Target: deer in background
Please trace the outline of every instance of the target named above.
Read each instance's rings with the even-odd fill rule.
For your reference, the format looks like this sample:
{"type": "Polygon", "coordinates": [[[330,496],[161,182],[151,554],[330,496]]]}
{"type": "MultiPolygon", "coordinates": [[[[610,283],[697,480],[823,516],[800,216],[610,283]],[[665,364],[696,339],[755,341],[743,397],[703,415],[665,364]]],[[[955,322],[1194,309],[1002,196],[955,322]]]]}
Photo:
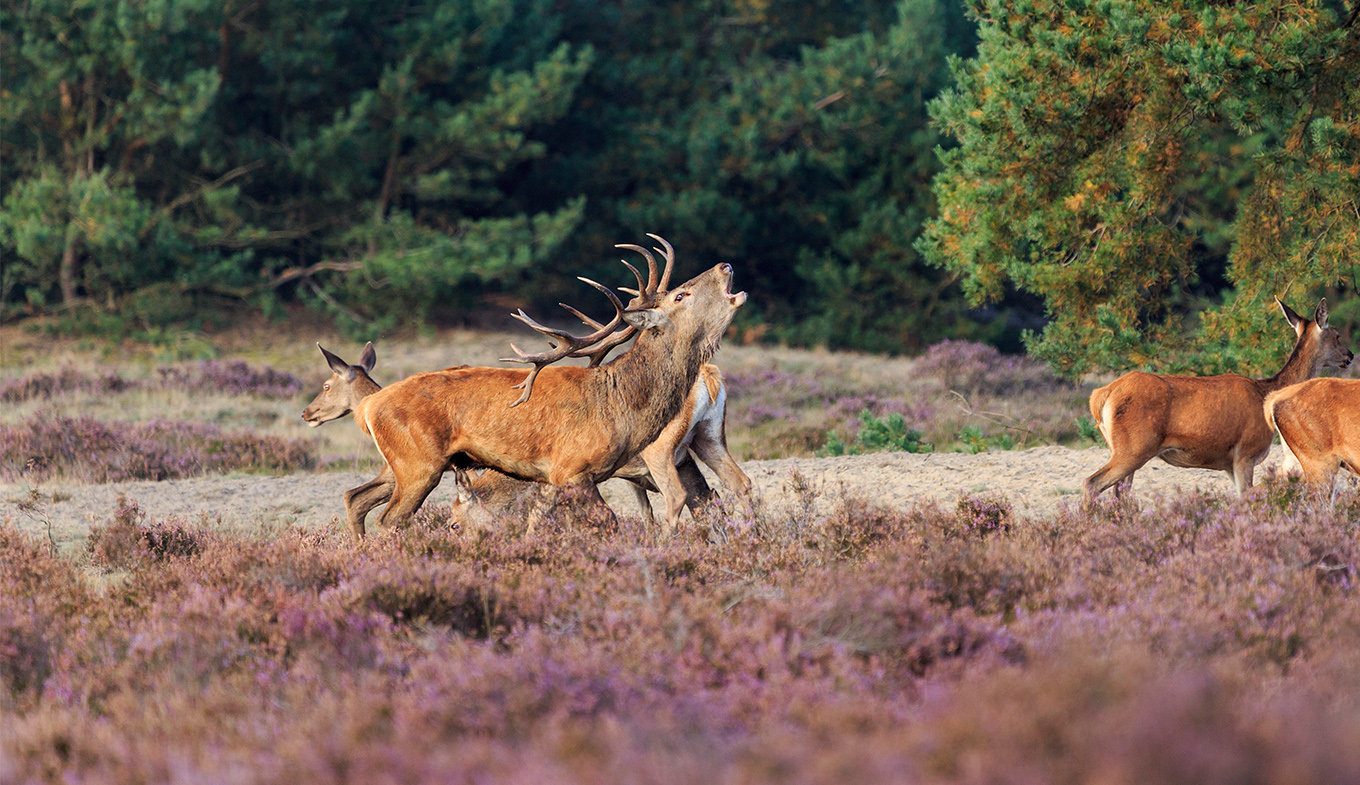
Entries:
{"type": "MultiPolygon", "coordinates": [[[[373,439],[386,464],[379,477],[346,493],[347,521],[354,535],[363,536],[366,513],[386,501],[378,524],[386,529],[406,521],[438,484],[445,470],[460,473],[474,467],[490,468],[520,480],[540,482],[571,491],[599,516],[614,518],[595,486],[634,460],[680,412],[703,367],[716,352],[735,312],[747,299],[745,292],[731,293],[732,267],[721,263],[672,290],[667,287],[674,263],[674,250],[658,236],[650,235],[665,247],[666,269],[658,278],[656,260],[647,253],[649,273],[646,283],[630,264],[639,285],[627,309],[604,285],[581,279],[606,295],[616,310],[613,319],[588,335],[579,337],[537,324],[521,310],[515,317],[556,341],[551,351],[531,356],[515,348],[519,361],[534,365],[528,375],[510,368],[457,368],[418,374],[367,395],[352,408],[362,431],[373,439]],[[616,347],[636,335],[632,348],[607,364],[561,367],[552,364],[569,356],[588,356],[605,345],[616,347]]],[[[676,472],[673,462],[649,468],[655,475],[676,472]]]]}
{"type": "Polygon", "coordinates": [[[1155,456],[1176,467],[1215,469],[1230,473],[1240,495],[1252,485],[1254,468],[1267,456],[1273,434],[1264,414],[1264,399],[1273,392],[1313,377],[1324,367],[1347,367],[1354,355],[1342,345],[1339,333],[1327,325],[1328,311],[1325,299],[1319,302],[1312,320],[1303,318],[1276,298],[1276,303],[1296,334],[1296,343],[1282,370],[1267,379],[1253,379],[1237,374],[1197,377],[1131,372],[1092,392],[1088,403],[1091,414],[1112,452],[1109,461],[1085,481],[1085,495],[1089,501],[1113,485],[1118,496],[1131,485],[1133,474],[1155,456]]]}
{"type": "Polygon", "coordinates": [[[1275,391],[1265,397],[1264,412],[1268,424],[1279,433],[1285,449],[1298,464],[1306,481],[1316,484],[1329,491],[1333,488],[1338,470],[1344,467],[1355,473],[1360,472],[1360,380],[1326,378],[1311,380],[1275,391]]]}
{"type": "MultiPolygon", "coordinates": [[[[680,411],[650,446],[613,476],[629,481],[648,524],[656,523],[647,491],[661,492],[667,503],[667,515],[672,517],[671,508],[687,506],[695,513],[715,495],[690,454],[691,449],[729,488],[744,497],[752,484],[728,451],[725,438],[725,410],[726,392],[718,366],[706,364],[680,411]],[[669,495],[656,483],[647,463],[672,459],[681,492],[668,485],[669,495]]],[[[358,365],[351,365],[317,343],[333,374],[323,385],[321,393],[303,410],[302,417],[312,428],[349,414],[361,401],[382,388],[370,377],[376,362],[376,353],[371,342],[365,346],[358,365]]],[[[467,474],[467,489],[475,499],[516,497],[532,485],[489,469],[479,475],[467,474]]],[[[372,492],[377,505],[387,502],[395,485],[390,468],[386,467],[378,479],[384,482],[372,492]]],[[[349,521],[350,530],[363,527],[363,521],[349,521]]],[[[357,509],[350,494],[346,494],[346,507],[357,509]]],[[[470,500],[460,496],[460,504],[470,500]]]]}

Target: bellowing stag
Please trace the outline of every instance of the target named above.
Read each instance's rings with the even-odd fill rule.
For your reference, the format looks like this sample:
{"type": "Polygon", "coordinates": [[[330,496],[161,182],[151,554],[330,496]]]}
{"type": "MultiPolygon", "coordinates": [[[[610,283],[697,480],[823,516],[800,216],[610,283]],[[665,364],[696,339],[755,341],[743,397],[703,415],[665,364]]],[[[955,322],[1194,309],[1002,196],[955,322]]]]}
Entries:
{"type": "MultiPolygon", "coordinates": [[[[651,445],[614,475],[629,482],[648,521],[655,522],[647,491],[661,492],[666,501],[668,523],[684,505],[696,510],[715,495],[690,455],[691,449],[730,489],[743,496],[749,492],[751,483],[727,450],[724,427],[726,391],[717,365],[706,364],[680,411],[651,445]],[[673,463],[675,478],[671,480],[663,467],[654,474],[647,465],[670,459],[673,463]],[[656,475],[668,477],[658,484],[656,475]]],[[[377,359],[371,342],[364,349],[358,365],[352,365],[317,344],[332,371],[321,392],[303,411],[302,417],[312,428],[349,414],[360,401],[382,388],[370,377],[377,359]]],[[[538,484],[522,482],[491,469],[478,475],[468,474],[468,491],[476,500],[515,498],[538,484]]],[[[378,505],[386,502],[394,485],[389,468],[380,476],[386,496],[379,494],[378,505]]]]}
{"type": "Polygon", "coordinates": [[[674,264],[674,251],[662,238],[650,235],[665,247],[666,266],[659,277],[654,257],[647,253],[649,272],[646,284],[631,265],[640,286],[627,308],[604,286],[582,278],[610,298],[616,316],[591,334],[579,337],[540,325],[521,311],[515,317],[557,341],[552,351],[531,355],[515,350],[519,361],[535,365],[529,374],[506,368],[456,368],[418,374],[371,393],[352,407],[361,430],[373,439],[386,464],[379,477],[346,493],[347,523],[357,538],[363,536],[367,512],[387,501],[378,524],[387,528],[407,520],[450,469],[458,475],[473,467],[491,468],[516,479],[539,482],[569,491],[604,519],[613,517],[595,484],[616,474],[653,442],[680,411],[704,364],[714,355],[735,312],[747,299],[745,292],[731,293],[732,266],[721,263],[672,290],[667,287],[674,264]],[[588,367],[552,365],[567,356],[585,357],[622,344],[636,334],[634,346],[613,361],[588,367]]]}

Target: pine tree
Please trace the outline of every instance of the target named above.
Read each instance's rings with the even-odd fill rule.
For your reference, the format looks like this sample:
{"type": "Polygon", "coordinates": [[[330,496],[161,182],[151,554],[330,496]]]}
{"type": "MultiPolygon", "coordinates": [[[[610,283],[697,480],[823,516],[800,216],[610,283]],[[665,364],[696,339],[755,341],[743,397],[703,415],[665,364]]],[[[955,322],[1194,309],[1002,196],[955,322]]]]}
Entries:
{"type": "Polygon", "coordinates": [[[0,255],[11,257],[0,272],[0,304],[15,291],[39,306],[56,299],[69,305],[84,297],[103,298],[155,280],[168,266],[176,242],[156,233],[167,212],[148,191],[147,171],[196,140],[219,85],[217,74],[200,60],[220,19],[216,3],[200,0],[156,4],[153,9],[132,1],[71,3],[64,0],[36,0],[0,7],[0,66],[5,74],[0,116],[0,158],[5,168],[3,207],[0,213],[0,255]]]}
{"type": "Polygon", "coordinates": [[[972,4],[981,32],[977,57],[954,65],[958,85],[932,104],[933,116],[959,146],[942,153],[945,170],[934,183],[940,211],[918,245],[930,260],[960,275],[974,302],[996,301],[1012,286],[1044,297],[1051,323],[1041,334],[1028,336],[1029,349],[1071,375],[1099,367],[1259,371],[1276,364],[1292,337],[1273,323],[1272,293],[1305,308],[1318,290],[1351,279],[1360,251],[1360,134],[1360,5],[1297,0],[1252,5],[1150,0],[990,0],[972,4]],[[1219,296],[1200,287],[1223,267],[1231,289],[1219,296]]]}

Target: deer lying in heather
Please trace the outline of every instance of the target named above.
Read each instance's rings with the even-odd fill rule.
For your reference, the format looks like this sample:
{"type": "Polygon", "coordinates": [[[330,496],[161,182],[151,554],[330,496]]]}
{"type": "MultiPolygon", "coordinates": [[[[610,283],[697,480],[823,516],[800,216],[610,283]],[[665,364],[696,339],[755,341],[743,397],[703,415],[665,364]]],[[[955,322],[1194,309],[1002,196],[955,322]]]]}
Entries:
{"type": "MultiPolygon", "coordinates": [[[[627,309],[604,285],[581,279],[608,296],[616,316],[591,334],[579,337],[540,325],[521,311],[515,317],[556,341],[551,351],[529,356],[515,348],[519,361],[535,365],[527,376],[508,368],[459,368],[418,374],[372,393],[354,405],[354,415],[364,433],[372,438],[387,464],[378,478],[346,493],[347,521],[355,536],[362,536],[367,512],[387,500],[378,524],[387,529],[408,519],[449,470],[460,473],[474,467],[491,468],[520,480],[546,483],[572,492],[601,517],[613,519],[595,484],[617,473],[655,440],[680,411],[704,364],[714,355],[735,312],[747,299],[745,292],[731,293],[732,266],[721,263],[672,290],[667,287],[674,262],[673,248],[652,234],[665,247],[666,267],[658,279],[655,258],[638,246],[619,246],[641,251],[648,259],[648,282],[630,266],[640,285],[627,309]],[[568,356],[586,357],[621,344],[636,334],[634,346],[610,363],[563,367],[552,364],[568,356]]],[[[648,466],[660,486],[675,468],[668,460],[665,466],[648,466]]]]}
{"type": "Polygon", "coordinates": [[[1360,474],[1360,380],[1324,378],[1310,380],[1272,392],[1265,398],[1264,411],[1268,425],[1277,431],[1286,450],[1298,464],[1306,481],[1331,489],[1339,469],[1343,467],[1360,474]]]}
{"type": "Polygon", "coordinates": [[[1174,376],[1132,372],[1092,392],[1089,401],[1090,413],[1111,449],[1110,461],[1085,480],[1086,499],[1091,500],[1113,485],[1117,496],[1131,485],[1133,473],[1156,456],[1177,467],[1215,469],[1231,473],[1240,495],[1252,485],[1254,467],[1267,456],[1273,435],[1263,413],[1264,398],[1272,392],[1315,376],[1322,367],[1346,367],[1354,355],[1342,346],[1339,333],[1327,325],[1328,311],[1325,299],[1319,302],[1312,321],[1300,316],[1276,298],[1276,302],[1297,336],[1296,344],[1281,371],[1268,379],[1252,379],[1236,374],[1201,377],[1174,376]]]}
{"type": "MultiPolygon", "coordinates": [[[[725,410],[726,392],[718,366],[706,364],[677,416],[666,427],[658,438],[613,476],[628,481],[649,524],[655,522],[647,491],[661,492],[667,503],[667,519],[678,517],[680,507],[685,506],[696,512],[715,495],[690,455],[691,448],[730,489],[745,497],[752,484],[727,450],[725,435],[725,410]],[[673,460],[680,488],[658,484],[647,464],[673,460]]],[[[376,362],[376,353],[371,342],[365,346],[358,365],[352,365],[317,344],[333,373],[323,385],[322,392],[303,410],[302,417],[312,428],[347,415],[364,399],[382,388],[370,377],[376,362]]],[[[516,497],[532,485],[488,469],[479,475],[467,475],[467,489],[475,499],[516,497]]],[[[380,491],[374,491],[378,505],[387,501],[395,485],[391,471],[387,467],[378,478],[384,481],[380,491]]]]}

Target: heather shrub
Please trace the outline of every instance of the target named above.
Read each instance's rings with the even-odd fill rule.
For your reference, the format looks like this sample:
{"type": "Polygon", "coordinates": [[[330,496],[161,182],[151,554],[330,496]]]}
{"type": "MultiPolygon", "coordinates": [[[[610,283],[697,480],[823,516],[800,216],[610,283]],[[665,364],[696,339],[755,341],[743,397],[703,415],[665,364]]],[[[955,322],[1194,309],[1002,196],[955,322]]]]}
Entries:
{"type": "Polygon", "coordinates": [[[1046,389],[1065,385],[1048,368],[1046,364],[1020,355],[1003,355],[993,346],[962,340],[945,340],[930,347],[915,363],[915,370],[921,374],[935,378],[947,389],[969,394],[1008,395],[1035,389],[1046,389]]]}
{"type": "MultiPolygon", "coordinates": [[[[308,383],[296,374],[269,367],[254,367],[243,361],[206,360],[190,366],[164,366],[157,368],[156,387],[199,393],[243,395],[269,399],[282,399],[294,397],[307,389],[308,383]]],[[[52,373],[40,372],[0,381],[0,403],[19,403],[32,400],[46,400],[58,396],[76,393],[103,396],[144,388],[148,385],[142,380],[126,378],[115,372],[87,373],[66,367],[52,373]]]]}
{"type": "Polygon", "coordinates": [[[911,518],[901,512],[892,510],[859,497],[842,496],[829,512],[821,517],[815,530],[817,549],[837,559],[845,560],[859,558],[876,545],[905,537],[910,531],[911,518]]]}
{"type": "Polygon", "coordinates": [[[958,525],[957,532],[959,536],[969,536],[984,537],[991,534],[1011,532],[1012,506],[1007,498],[999,493],[986,495],[964,495],[959,498],[956,506],[955,519],[958,525]]]}
{"type": "Polygon", "coordinates": [[[192,392],[221,393],[280,399],[296,396],[308,388],[307,382],[297,375],[268,367],[256,368],[242,361],[205,360],[189,367],[173,366],[158,368],[160,386],[192,392]]]}
{"type": "Polygon", "coordinates": [[[948,607],[917,585],[909,571],[870,576],[839,569],[800,585],[794,602],[802,605],[794,611],[808,641],[834,643],[862,657],[873,657],[884,666],[898,667],[916,676],[924,675],[931,667],[948,660],[978,656],[985,650],[1011,660],[1022,656],[1021,647],[999,627],[976,616],[968,609],[956,613],[958,606],[948,607]]]}
{"type": "MultiPolygon", "coordinates": [[[[524,622],[526,609],[519,607],[514,594],[501,589],[496,582],[474,567],[426,559],[406,559],[377,565],[366,565],[358,572],[350,575],[335,590],[346,608],[375,610],[399,624],[445,626],[460,634],[482,639],[503,637],[515,626],[524,622]]],[[[528,611],[528,619],[537,616],[533,611],[528,611]]]]}
{"type": "Polygon", "coordinates": [[[891,363],[868,357],[861,364],[838,358],[834,363],[849,372],[825,372],[815,360],[757,369],[730,367],[725,370],[728,390],[728,415],[729,435],[734,453],[740,458],[854,454],[881,450],[934,451],[1017,449],[1047,443],[1086,443],[1079,417],[1084,413],[1084,391],[1053,376],[1041,362],[1001,354],[993,347],[961,341],[943,341],[912,362],[891,363]]]}
{"type": "Polygon", "coordinates": [[[117,393],[137,387],[139,383],[124,378],[115,373],[86,374],[71,368],[64,368],[54,373],[41,372],[7,380],[0,381],[0,403],[17,403],[37,399],[49,399],[55,396],[75,392],[81,392],[102,395],[117,393]]]}
{"type": "Polygon", "coordinates": [[[140,423],[102,422],[86,417],[69,418],[40,413],[15,426],[0,425],[0,476],[10,481],[25,475],[37,481],[57,476],[94,482],[177,479],[209,473],[239,470],[254,471],[291,471],[313,467],[315,461],[306,442],[248,433],[229,433],[211,424],[154,420],[140,423]]]}
{"type": "Polygon", "coordinates": [[[340,531],[277,530],[248,537],[196,530],[193,551],[153,556],[143,534],[177,523],[151,519],[126,501],[115,508],[94,549],[131,554],[117,579],[93,577],[9,527],[0,532],[0,782],[304,781],[811,782],[1351,782],[1360,770],[1360,617],[1352,587],[1360,553],[1350,502],[1310,496],[1283,510],[1262,490],[1242,499],[1194,493],[1026,517],[1002,497],[968,494],[952,505],[888,509],[861,499],[829,497],[804,479],[789,509],[756,509],[726,518],[712,541],[684,535],[662,544],[639,529],[550,524],[530,536],[514,520],[466,527],[437,505],[404,529],[352,544],[340,531]]]}
{"type": "Polygon", "coordinates": [[[185,527],[183,523],[176,521],[145,523],[146,514],[133,502],[129,502],[124,495],[118,494],[113,518],[108,523],[92,527],[87,539],[86,550],[92,565],[110,570],[131,568],[144,559],[186,558],[198,554],[201,549],[202,534],[185,527]]]}
{"type": "Polygon", "coordinates": [[[50,637],[53,625],[51,619],[21,598],[0,593],[0,711],[26,708],[38,695],[51,672],[53,655],[50,637]]]}
{"type": "Polygon", "coordinates": [[[1011,616],[1021,602],[1037,591],[1041,583],[1029,564],[1012,549],[972,540],[949,538],[928,543],[923,557],[919,575],[932,597],[952,608],[970,608],[979,613],[1011,616]]]}

